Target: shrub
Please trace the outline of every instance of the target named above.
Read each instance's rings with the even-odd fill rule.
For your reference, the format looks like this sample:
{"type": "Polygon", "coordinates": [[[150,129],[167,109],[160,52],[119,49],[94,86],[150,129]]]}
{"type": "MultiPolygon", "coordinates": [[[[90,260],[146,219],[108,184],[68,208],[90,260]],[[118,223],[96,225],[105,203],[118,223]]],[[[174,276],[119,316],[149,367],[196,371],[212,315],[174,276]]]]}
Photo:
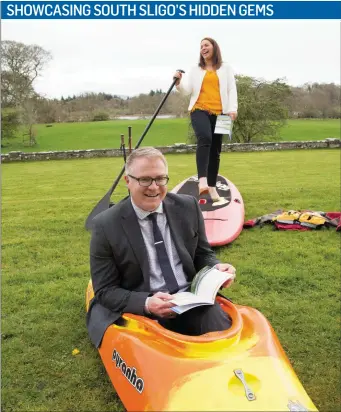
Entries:
{"type": "Polygon", "coordinates": [[[14,109],[3,109],[1,112],[1,132],[2,138],[7,139],[13,138],[16,137],[16,134],[20,125],[20,120],[18,111],[14,109]]]}
{"type": "Polygon", "coordinates": [[[109,114],[105,112],[99,112],[94,114],[93,121],[105,121],[109,120],[109,114]]]}

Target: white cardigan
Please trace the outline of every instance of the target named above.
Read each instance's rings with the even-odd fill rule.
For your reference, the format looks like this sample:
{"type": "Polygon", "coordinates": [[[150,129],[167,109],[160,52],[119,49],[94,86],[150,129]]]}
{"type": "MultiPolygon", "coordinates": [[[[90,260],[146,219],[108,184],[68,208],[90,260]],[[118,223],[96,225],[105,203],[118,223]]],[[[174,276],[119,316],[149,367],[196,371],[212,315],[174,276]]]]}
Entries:
{"type": "MultiPolygon", "coordinates": [[[[237,93],[235,78],[232,68],[224,62],[216,72],[219,79],[220,94],[223,114],[226,114],[230,112],[237,112],[238,108],[237,93]]],[[[181,80],[180,85],[176,86],[178,91],[186,95],[192,94],[191,95],[190,103],[188,109],[190,111],[198,100],[202,84],[206,71],[198,66],[194,66],[189,72],[187,84],[183,85],[183,79],[181,80]]]]}

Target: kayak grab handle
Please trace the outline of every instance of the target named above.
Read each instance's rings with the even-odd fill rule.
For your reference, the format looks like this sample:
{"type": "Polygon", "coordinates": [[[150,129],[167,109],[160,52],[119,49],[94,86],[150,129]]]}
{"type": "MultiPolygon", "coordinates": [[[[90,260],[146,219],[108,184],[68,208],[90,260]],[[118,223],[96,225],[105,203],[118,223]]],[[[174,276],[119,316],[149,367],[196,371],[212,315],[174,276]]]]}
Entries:
{"type": "Polygon", "coordinates": [[[236,376],[242,383],[244,387],[246,398],[250,401],[252,401],[256,399],[255,395],[246,382],[243,371],[240,369],[235,369],[234,372],[236,376]]]}

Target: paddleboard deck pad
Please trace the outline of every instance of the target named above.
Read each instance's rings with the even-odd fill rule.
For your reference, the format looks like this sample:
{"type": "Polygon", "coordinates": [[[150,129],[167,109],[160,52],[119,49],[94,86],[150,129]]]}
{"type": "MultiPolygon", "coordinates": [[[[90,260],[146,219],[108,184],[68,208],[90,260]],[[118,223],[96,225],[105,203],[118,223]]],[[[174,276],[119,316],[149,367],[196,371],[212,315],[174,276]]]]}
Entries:
{"type": "Polygon", "coordinates": [[[191,195],[197,198],[199,205],[204,217],[206,233],[209,242],[211,246],[220,246],[225,245],[231,242],[239,235],[242,230],[244,221],[244,204],[241,195],[235,185],[223,176],[219,175],[217,179],[217,190],[221,200],[213,202],[209,194],[204,194],[199,197],[198,182],[197,176],[192,176],[177,185],[171,192],[174,193],[191,195]]]}

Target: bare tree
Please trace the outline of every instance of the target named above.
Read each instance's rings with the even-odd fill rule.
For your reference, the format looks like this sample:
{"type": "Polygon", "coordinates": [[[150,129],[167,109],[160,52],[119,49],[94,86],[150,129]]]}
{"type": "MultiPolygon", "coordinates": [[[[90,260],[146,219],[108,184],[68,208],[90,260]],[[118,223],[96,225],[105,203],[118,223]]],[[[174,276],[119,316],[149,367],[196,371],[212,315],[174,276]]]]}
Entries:
{"type": "Polygon", "coordinates": [[[4,76],[3,75],[2,88],[3,88],[7,98],[10,103],[18,104],[20,100],[32,97],[33,89],[33,82],[41,73],[46,64],[50,61],[52,57],[50,53],[37,45],[26,45],[22,43],[13,41],[1,41],[1,65],[4,76]]]}
{"type": "Polygon", "coordinates": [[[13,41],[1,41],[1,59],[2,75],[1,79],[2,99],[2,104],[4,108],[9,107],[16,109],[19,113],[21,118],[21,122],[27,126],[30,145],[35,144],[35,137],[33,131],[33,124],[36,120],[34,99],[38,96],[35,92],[33,86],[34,81],[41,73],[43,69],[52,57],[50,53],[37,45],[26,45],[22,43],[13,41]]]}

